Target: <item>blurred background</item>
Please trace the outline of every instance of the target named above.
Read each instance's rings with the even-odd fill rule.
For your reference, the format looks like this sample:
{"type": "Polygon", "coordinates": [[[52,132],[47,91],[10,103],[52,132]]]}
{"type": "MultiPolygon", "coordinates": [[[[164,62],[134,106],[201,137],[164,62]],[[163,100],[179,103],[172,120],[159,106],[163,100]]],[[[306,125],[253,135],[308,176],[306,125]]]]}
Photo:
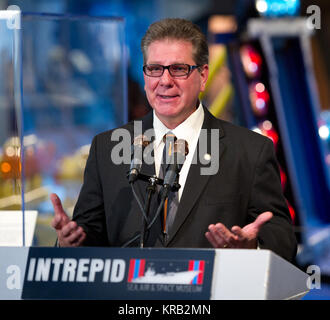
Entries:
{"type": "MultiPolygon", "coordinates": [[[[179,17],[188,19],[199,25],[208,38],[210,53],[210,74],[206,90],[200,97],[203,102],[215,116],[246,127],[270,138],[274,144],[280,169],[282,186],[290,211],[299,245],[296,265],[306,272],[308,265],[320,266],[322,283],[321,289],[312,289],[305,299],[330,299],[330,53],[330,2],[326,0],[234,0],[228,1],[200,0],[24,0],[8,1],[0,0],[0,10],[6,10],[10,6],[18,6],[22,13],[19,29],[15,28],[15,20],[0,14],[0,212],[37,210],[36,223],[30,244],[34,246],[54,246],[56,235],[49,225],[53,215],[49,194],[55,192],[62,198],[66,212],[71,216],[82,182],[83,172],[91,141],[95,134],[116,127],[146,114],[150,109],[143,90],[142,58],[140,40],[151,23],[165,17],[179,17]]],[[[22,234],[21,245],[29,245],[22,234]]]]}

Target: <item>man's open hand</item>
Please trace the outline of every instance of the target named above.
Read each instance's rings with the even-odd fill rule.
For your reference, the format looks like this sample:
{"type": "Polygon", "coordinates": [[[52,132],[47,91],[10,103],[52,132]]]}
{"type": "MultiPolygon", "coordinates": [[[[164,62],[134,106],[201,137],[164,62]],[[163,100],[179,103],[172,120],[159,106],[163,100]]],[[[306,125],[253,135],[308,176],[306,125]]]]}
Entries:
{"type": "Polygon", "coordinates": [[[253,223],[249,224],[242,228],[238,226],[233,226],[230,230],[220,223],[214,224],[209,225],[209,231],[204,234],[208,240],[214,248],[228,248],[257,249],[257,236],[262,225],[271,219],[274,215],[268,211],[259,215],[253,223]]]}

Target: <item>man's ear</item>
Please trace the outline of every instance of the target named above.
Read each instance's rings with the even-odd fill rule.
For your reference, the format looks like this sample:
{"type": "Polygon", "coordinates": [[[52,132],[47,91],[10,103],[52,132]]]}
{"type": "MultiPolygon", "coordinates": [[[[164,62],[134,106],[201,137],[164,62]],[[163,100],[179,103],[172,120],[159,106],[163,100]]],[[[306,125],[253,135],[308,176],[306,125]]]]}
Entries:
{"type": "Polygon", "coordinates": [[[202,68],[200,72],[201,78],[201,86],[200,91],[204,91],[205,89],[206,84],[208,79],[209,72],[209,68],[208,64],[206,64],[201,67],[202,68]]]}

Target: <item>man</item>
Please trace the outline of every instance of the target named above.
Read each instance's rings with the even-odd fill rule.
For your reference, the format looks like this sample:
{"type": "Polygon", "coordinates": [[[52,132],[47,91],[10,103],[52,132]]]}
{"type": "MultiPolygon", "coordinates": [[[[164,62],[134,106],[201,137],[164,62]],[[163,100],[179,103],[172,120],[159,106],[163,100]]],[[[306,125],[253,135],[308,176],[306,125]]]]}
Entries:
{"type": "MultiPolygon", "coordinates": [[[[161,162],[164,145],[163,136],[169,132],[179,139],[188,141],[189,152],[180,172],[179,183],[181,187],[176,195],[177,199],[177,207],[172,215],[173,220],[168,233],[168,237],[163,237],[164,222],[161,215],[147,233],[144,246],[156,247],[207,248],[263,248],[272,250],[289,261],[293,261],[296,253],[296,242],[288,209],[282,193],[278,169],[271,140],[248,130],[215,118],[201,104],[198,99],[199,93],[204,90],[208,75],[208,51],[206,39],[197,26],[183,19],[165,19],[151,25],[142,40],[142,48],[144,59],[144,77],[146,94],[153,111],[141,119],[143,131],[154,128],[155,137],[153,145],[155,163],[151,165],[143,163],[141,171],[146,174],[152,175],[160,172],[161,162]],[[209,174],[200,174],[208,159],[217,164],[217,170],[209,174]],[[217,152],[212,152],[213,137],[211,132],[217,132],[216,139],[217,152]],[[204,139],[200,139],[205,131],[204,139]],[[199,153],[204,148],[205,152],[199,153]]],[[[128,243],[133,246],[138,246],[142,220],[140,209],[133,195],[126,176],[130,164],[115,165],[110,156],[117,142],[112,139],[113,130],[96,136],[93,140],[85,171],[84,182],[71,221],[63,210],[60,200],[55,194],[50,195],[56,213],[51,225],[57,230],[59,246],[123,246],[128,243]]],[[[159,204],[155,196],[150,205],[150,219],[153,218],[159,204]]],[[[135,183],[140,193],[140,197],[144,196],[147,183],[139,180],[135,183]]],[[[130,123],[121,128],[129,131],[133,137],[134,124],[130,123]]]]}

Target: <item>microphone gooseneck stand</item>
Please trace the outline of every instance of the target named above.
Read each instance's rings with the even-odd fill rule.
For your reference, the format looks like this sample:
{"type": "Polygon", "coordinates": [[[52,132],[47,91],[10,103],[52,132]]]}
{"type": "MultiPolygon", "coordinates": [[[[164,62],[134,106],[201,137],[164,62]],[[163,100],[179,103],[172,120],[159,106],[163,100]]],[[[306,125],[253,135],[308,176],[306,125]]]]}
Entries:
{"type": "Polygon", "coordinates": [[[156,191],[157,177],[153,176],[149,178],[149,182],[147,188],[146,200],[145,201],[144,213],[146,217],[143,216],[142,223],[142,227],[140,241],[140,248],[143,248],[144,246],[145,234],[147,228],[148,220],[149,213],[151,200],[152,196],[156,191]]]}
{"type": "Polygon", "coordinates": [[[169,190],[175,191],[179,190],[180,186],[177,182],[171,188],[167,188],[163,190],[160,203],[154,216],[150,223],[148,223],[148,218],[150,209],[150,205],[152,197],[155,193],[157,184],[163,186],[164,180],[159,178],[155,176],[150,176],[143,174],[139,173],[137,176],[135,181],[130,183],[132,190],[134,196],[137,202],[142,213],[142,227],[141,232],[135,235],[122,246],[123,248],[127,247],[138,239],[140,238],[139,247],[142,248],[144,247],[145,234],[149,231],[159,216],[164,205],[164,203],[168,195],[169,190]],[[134,183],[138,179],[148,182],[146,197],[145,205],[143,206],[140,200],[135,191],[134,183]]]}
{"type": "MultiPolygon", "coordinates": [[[[179,182],[179,173],[185,160],[185,156],[189,153],[187,141],[179,139],[175,142],[172,157],[173,163],[171,163],[167,169],[164,179],[159,179],[154,175],[150,176],[140,173],[142,164],[141,153],[140,151],[140,157],[133,158],[130,170],[127,176],[132,189],[133,194],[139,206],[142,213],[142,223],[141,232],[136,234],[121,247],[126,247],[135,241],[140,238],[139,247],[144,248],[145,235],[153,225],[159,216],[170,191],[178,191],[180,187],[179,182]],[[158,184],[162,186],[161,193],[161,200],[156,212],[150,223],[148,223],[149,219],[149,214],[151,199],[156,190],[156,185],[158,184]],[[148,182],[147,190],[144,207],[142,204],[135,191],[134,186],[135,181],[139,179],[148,182]]],[[[134,140],[136,143],[135,148],[139,147],[143,149],[143,142],[141,145],[141,139],[145,136],[139,136],[134,140]]]]}

